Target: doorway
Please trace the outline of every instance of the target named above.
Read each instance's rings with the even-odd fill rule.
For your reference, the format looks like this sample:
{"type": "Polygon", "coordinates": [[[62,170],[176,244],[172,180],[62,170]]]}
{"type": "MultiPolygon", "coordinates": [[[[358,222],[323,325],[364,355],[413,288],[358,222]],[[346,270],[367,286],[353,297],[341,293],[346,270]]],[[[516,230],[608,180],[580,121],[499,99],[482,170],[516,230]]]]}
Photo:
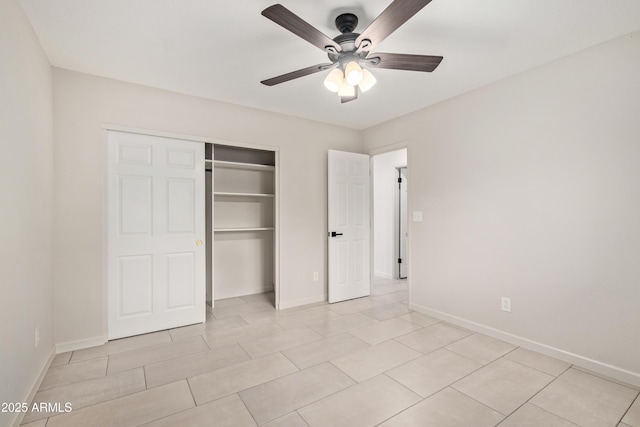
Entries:
{"type": "Polygon", "coordinates": [[[373,254],[373,273],[375,278],[390,280],[399,280],[407,277],[406,268],[403,272],[403,262],[406,267],[406,231],[407,217],[406,198],[407,148],[400,149],[379,154],[372,156],[373,180],[373,254]],[[405,202],[402,214],[400,210],[401,204],[399,186],[399,178],[400,168],[403,168],[405,177],[404,198],[405,202]],[[404,232],[404,239],[400,239],[400,234],[404,232]],[[404,231],[400,224],[404,224],[404,231]]]}
{"type": "Polygon", "coordinates": [[[396,277],[400,279],[406,279],[408,266],[407,251],[408,216],[407,203],[407,166],[397,168],[397,177],[396,214],[396,240],[397,244],[396,249],[397,261],[396,270],[396,277]]]}

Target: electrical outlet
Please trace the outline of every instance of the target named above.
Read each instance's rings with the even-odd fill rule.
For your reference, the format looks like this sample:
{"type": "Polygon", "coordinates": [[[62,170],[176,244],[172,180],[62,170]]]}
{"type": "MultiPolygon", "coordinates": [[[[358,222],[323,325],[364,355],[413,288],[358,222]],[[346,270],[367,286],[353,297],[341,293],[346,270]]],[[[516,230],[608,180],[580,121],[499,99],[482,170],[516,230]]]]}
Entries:
{"type": "Polygon", "coordinates": [[[39,325],[35,330],[35,348],[37,348],[39,344],[40,335],[39,332],[39,325]]]}
{"type": "Polygon", "coordinates": [[[313,273],[312,277],[314,282],[320,281],[319,280],[319,272],[313,272],[313,273]]]}
{"type": "Polygon", "coordinates": [[[502,297],[501,300],[501,307],[502,311],[509,312],[511,312],[511,298],[506,297],[502,297]]]}

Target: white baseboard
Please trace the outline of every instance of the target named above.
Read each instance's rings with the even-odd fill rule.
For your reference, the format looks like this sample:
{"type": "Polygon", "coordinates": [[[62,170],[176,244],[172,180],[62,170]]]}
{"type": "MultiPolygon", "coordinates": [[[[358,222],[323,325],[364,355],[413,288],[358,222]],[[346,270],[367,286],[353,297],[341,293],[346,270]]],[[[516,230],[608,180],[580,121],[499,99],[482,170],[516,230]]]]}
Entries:
{"type": "MultiPolygon", "coordinates": [[[[41,370],[38,376],[33,383],[27,396],[22,402],[24,402],[30,405],[36,394],[50,366],[53,361],[56,354],[56,348],[57,347],[53,346],[50,351],[46,361],[41,370]]],[[[13,420],[10,425],[17,427],[20,425],[26,414],[25,412],[17,412],[13,420]]]]}
{"type": "Polygon", "coordinates": [[[599,361],[595,360],[557,348],[509,333],[475,322],[416,304],[410,303],[409,308],[415,311],[465,328],[470,330],[484,334],[524,348],[530,350],[538,352],[546,355],[611,378],[635,387],[640,387],[640,373],[634,372],[599,361]]]}
{"type": "Polygon", "coordinates": [[[281,301],[279,305],[279,309],[287,309],[314,303],[320,302],[327,301],[327,294],[323,294],[317,296],[306,298],[288,301],[281,301]]]}
{"type": "Polygon", "coordinates": [[[235,289],[231,292],[223,293],[219,291],[216,293],[214,289],[214,297],[216,299],[211,303],[215,309],[215,300],[223,299],[235,298],[245,296],[271,292],[275,289],[273,285],[264,285],[264,286],[248,289],[235,290],[235,289]]]}
{"type": "Polygon", "coordinates": [[[391,280],[394,280],[394,276],[391,274],[374,271],[373,275],[375,276],[373,277],[378,277],[391,280]]]}
{"type": "Polygon", "coordinates": [[[86,348],[93,347],[105,344],[107,340],[105,336],[98,336],[96,337],[79,340],[65,342],[56,344],[55,349],[57,354],[72,351],[78,350],[86,348]]]}

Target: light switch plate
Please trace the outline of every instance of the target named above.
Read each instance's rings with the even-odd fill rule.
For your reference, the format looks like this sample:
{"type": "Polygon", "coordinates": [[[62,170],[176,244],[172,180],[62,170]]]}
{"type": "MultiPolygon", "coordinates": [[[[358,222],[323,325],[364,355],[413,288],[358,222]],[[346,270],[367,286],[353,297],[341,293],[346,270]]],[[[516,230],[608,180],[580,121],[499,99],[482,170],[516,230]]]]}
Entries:
{"type": "Polygon", "coordinates": [[[422,222],[423,218],[423,215],[422,211],[413,211],[413,222],[422,222]]]}

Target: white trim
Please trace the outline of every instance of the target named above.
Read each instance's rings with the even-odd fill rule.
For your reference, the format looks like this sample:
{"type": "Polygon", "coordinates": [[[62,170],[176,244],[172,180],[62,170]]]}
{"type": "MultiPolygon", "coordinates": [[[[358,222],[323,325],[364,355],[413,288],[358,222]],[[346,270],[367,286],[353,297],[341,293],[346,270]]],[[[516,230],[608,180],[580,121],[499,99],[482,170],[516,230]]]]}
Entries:
{"type": "MultiPolygon", "coordinates": [[[[369,153],[369,223],[370,227],[369,232],[370,239],[369,258],[370,271],[369,272],[369,296],[372,296],[372,285],[376,274],[374,270],[375,266],[375,221],[374,214],[375,216],[374,201],[374,178],[375,174],[374,165],[374,156],[369,153]]],[[[327,290],[328,288],[328,278],[327,280],[327,290]]],[[[328,192],[327,194],[327,203],[328,201],[328,192]]],[[[328,276],[328,270],[327,272],[327,278],[328,276]]],[[[328,245],[327,250],[328,252],[328,245]]]]}
{"type": "Polygon", "coordinates": [[[273,202],[274,216],[274,220],[273,224],[274,228],[273,237],[274,257],[273,261],[274,265],[273,275],[274,301],[275,309],[278,310],[281,308],[280,298],[281,300],[280,275],[280,195],[280,164],[279,151],[274,149],[274,189],[275,197],[273,202]]]}
{"type": "Polygon", "coordinates": [[[105,130],[122,131],[122,132],[135,133],[146,135],[163,137],[215,144],[225,145],[242,148],[248,148],[269,151],[279,151],[279,147],[275,146],[247,143],[224,140],[202,136],[191,135],[171,132],[153,130],[113,124],[103,123],[101,127],[105,130]]]}
{"type": "Polygon", "coordinates": [[[88,348],[102,345],[107,342],[106,336],[96,336],[96,337],[59,343],[55,345],[56,354],[88,348]]]}
{"type": "Polygon", "coordinates": [[[102,222],[102,254],[101,258],[102,268],[102,331],[105,342],[108,334],[108,258],[108,220],[108,182],[109,178],[108,173],[108,165],[109,155],[108,144],[109,130],[116,130],[114,129],[103,127],[102,131],[102,180],[101,184],[102,200],[101,212],[102,222]]]}
{"type": "MultiPolygon", "coordinates": [[[[403,278],[401,276],[401,265],[397,261],[401,256],[400,243],[399,239],[401,238],[401,228],[400,224],[401,220],[400,214],[401,208],[401,189],[399,186],[394,192],[395,197],[394,228],[394,251],[392,260],[393,270],[393,279],[398,280],[402,280],[407,279],[408,275],[403,278]]],[[[408,208],[408,191],[407,192],[407,201],[405,208],[406,212],[404,212],[407,222],[405,241],[405,252],[403,262],[408,265],[408,235],[408,231],[410,220],[408,208]]],[[[406,169],[405,176],[405,184],[408,190],[408,168],[405,162],[405,165],[395,167],[398,180],[400,177],[401,169],[406,169]]]]}
{"type": "MultiPolygon", "coordinates": [[[[259,164],[249,163],[236,162],[216,160],[211,160],[205,159],[205,163],[211,163],[214,168],[242,169],[262,171],[275,171],[275,166],[259,164]]],[[[266,150],[260,150],[263,151],[268,151],[266,150]]]]}
{"type": "Polygon", "coordinates": [[[420,313],[493,337],[524,348],[530,350],[535,351],[560,360],[570,363],[627,384],[633,387],[640,387],[640,373],[634,372],[564,350],[557,348],[497,329],[475,322],[416,304],[410,303],[409,308],[420,313]]]}
{"type": "Polygon", "coordinates": [[[374,278],[377,277],[383,278],[385,279],[394,280],[394,278],[392,274],[374,271],[374,278]]]}
{"type": "MultiPolygon", "coordinates": [[[[264,285],[256,290],[252,289],[250,294],[243,293],[237,294],[232,294],[226,295],[217,299],[220,300],[235,298],[240,298],[245,296],[254,295],[272,292],[276,292],[275,291],[274,285],[264,285]]],[[[215,309],[215,299],[212,301],[213,307],[215,309]]]]}
{"type": "MultiPolygon", "coordinates": [[[[56,346],[52,346],[46,361],[43,366],[38,376],[33,383],[27,396],[22,402],[26,403],[30,405],[34,398],[50,366],[53,361],[56,354],[56,346]]],[[[9,424],[16,427],[19,427],[27,412],[16,412],[13,421],[9,424]]]]}
{"type": "Polygon", "coordinates": [[[400,142],[385,146],[373,149],[367,153],[371,156],[375,156],[377,155],[400,150],[406,148],[408,149],[409,145],[409,140],[405,140],[400,142]]]}
{"type": "Polygon", "coordinates": [[[281,301],[279,308],[282,310],[315,303],[327,301],[327,294],[323,294],[317,296],[304,298],[295,300],[287,301],[281,301]]]}

